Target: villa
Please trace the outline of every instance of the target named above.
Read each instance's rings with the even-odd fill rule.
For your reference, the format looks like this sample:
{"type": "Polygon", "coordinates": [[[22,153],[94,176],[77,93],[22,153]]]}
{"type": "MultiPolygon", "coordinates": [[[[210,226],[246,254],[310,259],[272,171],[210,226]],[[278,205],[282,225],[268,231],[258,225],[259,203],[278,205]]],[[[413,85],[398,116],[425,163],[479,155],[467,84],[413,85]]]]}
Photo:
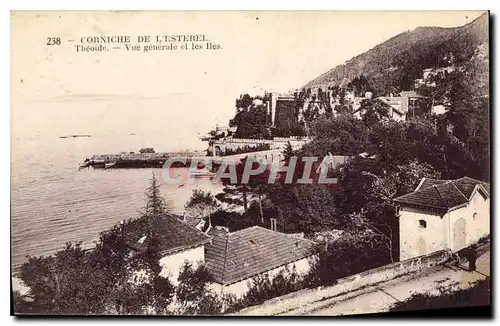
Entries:
{"type": "Polygon", "coordinates": [[[445,249],[450,249],[455,252],[469,246],[490,233],[490,184],[467,177],[455,180],[443,180],[424,178],[413,192],[394,199],[394,201],[398,206],[398,212],[400,235],[400,260],[404,260],[445,249]]]}
{"type": "Polygon", "coordinates": [[[215,281],[211,288],[221,294],[229,293],[239,297],[243,296],[248,290],[252,280],[259,275],[267,273],[272,276],[286,269],[293,270],[300,275],[304,275],[310,270],[312,261],[317,254],[318,246],[315,242],[294,236],[274,231],[258,226],[247,228],[232,233],[220,228],[213,228],[208,234],[213,237],[213,241],[205,246],[205,261],[208,269],[215,281]]]}

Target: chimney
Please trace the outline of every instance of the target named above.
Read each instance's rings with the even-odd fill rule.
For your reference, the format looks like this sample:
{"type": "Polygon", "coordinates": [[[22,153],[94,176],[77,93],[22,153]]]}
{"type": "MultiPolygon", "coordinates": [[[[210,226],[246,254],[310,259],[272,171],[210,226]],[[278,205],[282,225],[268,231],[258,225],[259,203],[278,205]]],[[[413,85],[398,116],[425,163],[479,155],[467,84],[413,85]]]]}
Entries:
{"type": "Polygon", "coordinates": [[[119,222],[120,228],[120,234],[122,237],[123,239],[124,235],[124,220],[122,220],[119,222]]]}
{"type": "Polygon", "coordinates": [[[273,231],[277,231],[277,222],[276,218],[270,218],[270,229],[273,231]]]}
{"type": "Polygon", "coordinates": [[[207,233],[212,229],[211,218],[212,217],[208,216],[208,226],[206,230],[205,229],[205,234],[209,234],[207,233]]]}

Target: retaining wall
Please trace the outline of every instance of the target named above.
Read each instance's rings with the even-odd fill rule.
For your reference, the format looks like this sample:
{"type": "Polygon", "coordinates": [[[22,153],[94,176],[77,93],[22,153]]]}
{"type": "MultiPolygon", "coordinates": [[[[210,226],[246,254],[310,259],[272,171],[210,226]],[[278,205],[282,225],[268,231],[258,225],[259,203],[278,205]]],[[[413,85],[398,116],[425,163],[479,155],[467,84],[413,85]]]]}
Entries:
{"type": "Polygon", "coordinates": [[[271,149],[283,149],[290,142],[293,149],[297,149],[304,145],[309,139],[302,137],[293,136],[288,138],[282,137],[276,137],[273,139],[248,139],[228,137],[215,141],[213,146],[218,147],[223,151],[229,149],[235,150],[247,146],[256,146],[264,144],[269,144],[271,147],[271,149]]]}
{"type": "Polygon", "coordinates": [[[451,250],[441,250],[431,254],[417,257],[407,260],[386,265],[357,274],[345,277],[337,280],[337,284],[329,287],[303,290],[269,300],[260,305],[246,308],[233,315],[275,315],[302,307],[308,304],[328,298],[333,297],[369,286],[390,280],[403,275],[432,267],[445,262],[451,257],[451,250]]]}

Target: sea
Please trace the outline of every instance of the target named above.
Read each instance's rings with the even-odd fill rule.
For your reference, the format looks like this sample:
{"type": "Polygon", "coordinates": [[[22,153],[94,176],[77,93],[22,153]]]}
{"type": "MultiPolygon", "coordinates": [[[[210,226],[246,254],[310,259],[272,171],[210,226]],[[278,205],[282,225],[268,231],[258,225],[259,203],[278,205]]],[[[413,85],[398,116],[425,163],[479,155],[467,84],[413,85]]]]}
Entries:
{"type": "Polygon", "coordinates": [[[81,242],[85,246],[89,246],[98,239],[100,232],[110,228],[121,220],[137,217],[146,200],[145,192],[154,173],[161,181],[161,192],[176,212],[181,212],[194,189],[201,189],[215,194],[222,191],[222,185],[214,183],[203,177],[183,186],[163,182],[163,169],[79,169],[79,164],[94,154],[137,151],[141,148],[152,147],[158,152],[206,148],[207,145],[198,140],[195,130],[182,112],[177,117],[167,110],[159,111],[158,105],[145,105],[155,101],[138,101],[142,104],[140,109],[133,105],[121,105],[118,109],[116,101],[90,99],[86,101],[64,101],[41,103],[32,103],[12,109],[11,160],[11,261],[14,272],[30,256],[50,255],[60,249],[68,242],[81,242]],[[62,137],[77,134],[91,137],[62,137]]]}

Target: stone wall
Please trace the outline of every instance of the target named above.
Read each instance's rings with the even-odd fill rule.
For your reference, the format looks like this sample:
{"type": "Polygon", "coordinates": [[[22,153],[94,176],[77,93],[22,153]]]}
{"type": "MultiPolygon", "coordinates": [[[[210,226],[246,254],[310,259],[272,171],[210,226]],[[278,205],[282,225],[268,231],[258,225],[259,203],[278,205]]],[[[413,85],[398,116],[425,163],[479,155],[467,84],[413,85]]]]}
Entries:
{"type": "Polygon", "coordinates": [[[309,139],[302,137],[297,137],[293,136],[288,138],[280,137],[276,137],[272,140],[268,139],[248,139],[228,137],[214,141],[212,146],[214,149],[218,147],[217,151],[221,151],[223,152],[228,149],[234,150],[248,146],[258,146],[264,144],[269,144],[271,149],[284,149],[289,142],[294,150],[299,148],[303,146],[309,139]]]}
{"type": "Polygon", "coordinates": [[[396,277],[428,268],[444,263],[450,258],[451,251],[447,250],[443,250],[428,255],[417,257],[407,260],[386,265],[357,274],[346,277],[338,280],[337,284],[329,287],[303,290],[280,297],[269,300],[258,306],[246,308],[233,315],[276,315],[291,310],[297,309],[308,304],[357,290],[364,287],[373,285],[393,279],[396,277]]]}

